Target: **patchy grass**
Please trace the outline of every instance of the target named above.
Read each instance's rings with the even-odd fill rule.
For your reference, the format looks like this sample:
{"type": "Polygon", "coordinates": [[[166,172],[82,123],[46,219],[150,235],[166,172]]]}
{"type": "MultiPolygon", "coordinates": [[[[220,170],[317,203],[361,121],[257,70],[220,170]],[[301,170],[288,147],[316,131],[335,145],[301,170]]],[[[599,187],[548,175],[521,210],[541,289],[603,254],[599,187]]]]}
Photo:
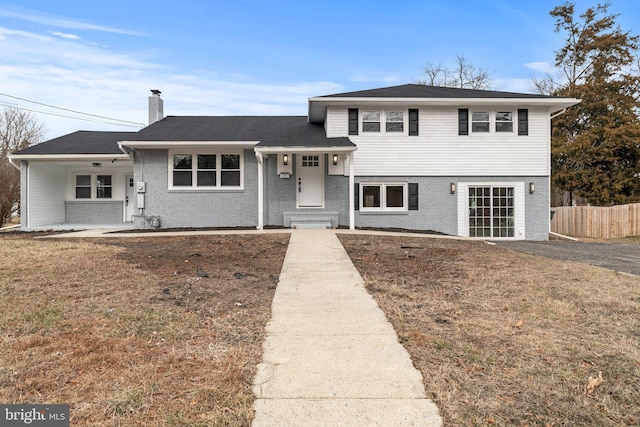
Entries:
{"type": "Polygon", "coordinates": [[[20,234],[0,234],[0,403],[67,403],[71,405],[71,424],[98,426],[248,426],[253,417],[251,384],[257,364],[261,359],[265,325],[270,316],[270,306],[288,242],[288,235],[251,236],[145,237],[132,239],[72,240],[36,240],[20,234]],[[198,268],[207,272],[208,278],[197,275],[198,268]]]}
{"type": "Polygon", "coordinates": [[[338,235],[365,280],[367,287],[392,323],[423,377],[427,394],[438,404],[446,426],[546,426],[557,425],[606,426],[640,425],[640,279],[580,264],[552,260],[477,242],[420,238],[356,236],[338,235]],[[598,384],[599,372],[603,381],[598,384]]]}

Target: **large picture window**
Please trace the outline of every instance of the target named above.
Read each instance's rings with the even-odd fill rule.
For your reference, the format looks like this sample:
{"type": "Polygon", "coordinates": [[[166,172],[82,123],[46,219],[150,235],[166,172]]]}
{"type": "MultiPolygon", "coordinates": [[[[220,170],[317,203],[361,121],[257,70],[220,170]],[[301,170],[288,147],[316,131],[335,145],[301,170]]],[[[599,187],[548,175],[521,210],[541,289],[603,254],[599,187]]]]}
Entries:
{"type": "Polygon", "coordinates": [[[194,152],[176,151],[170,153],[170,161],[169,188],[178,189],[235,189],[242,188],[242,177],[243,155],[239,153],[227,152],[194,152]]]}
{"type": "Polygon", "coordinates": [[[360,183],[361,192],[360,199],[361,202],[360,211],[403,211],[407,210],[407,183],[360,183]]]}

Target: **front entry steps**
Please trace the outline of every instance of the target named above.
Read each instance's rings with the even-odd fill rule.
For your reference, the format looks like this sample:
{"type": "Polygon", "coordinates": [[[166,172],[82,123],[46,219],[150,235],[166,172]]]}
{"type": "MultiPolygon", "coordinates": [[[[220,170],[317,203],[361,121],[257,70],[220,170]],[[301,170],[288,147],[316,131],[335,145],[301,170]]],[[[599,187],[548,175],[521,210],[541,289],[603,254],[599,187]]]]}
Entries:
{"type": "Polygon", "coordinates": [[[291,226],[291,228],[296,229],[331,229],[332,227],[330,222],[319,223],[317,222],[304,222],[292,221],[291,226]]]}
{"type": "Polygon", "coordinates": [[[338,225],[339,215],[338,211],[315,210],[302,210],[283,212],[283,221],[285,227],[304,229],[319,229],[336,228],[338,225]]]}

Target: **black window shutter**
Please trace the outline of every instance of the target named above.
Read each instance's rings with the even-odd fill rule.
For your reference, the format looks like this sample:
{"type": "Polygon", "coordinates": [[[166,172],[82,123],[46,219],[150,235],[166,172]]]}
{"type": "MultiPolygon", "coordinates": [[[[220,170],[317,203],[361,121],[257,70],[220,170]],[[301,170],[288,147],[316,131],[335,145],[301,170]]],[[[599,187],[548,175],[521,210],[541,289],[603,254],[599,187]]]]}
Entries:
{"type": "Polygon", "coordinates": [[[356,108],[350,108],[348,111],[348,134],[351,135],[358,135],[358,109],[356,108]]]}
{"type": "Polygon", "coordinates": [[[469,133],[468,124],[469,126],[469,116],[468,118],[469,110],[467,109],[460,109],[458,110],[459,116],[459,135],[468,135],[469,133]]]}
{"type": "Polygon", "coordinates": [[[419,120],[418,122],[419,110],[417,109],[409,109],[409,136],[418,136],[419,134],[419,120]]]}
{"type": "Polygon", "coordinates": [[[518,135],[528,135],[528,109],[518,109],[518,135]]]}
{"type": "Polygon", "coordinates": [[[409,204],[408,209],[411,210],[418,210],[418,183],[408,183],[408,198],[409,204]]]}
{"type": "Polygon", "coordinates": [[[354,210],[359,210],[359,183],[354,183],[354,210]]]}

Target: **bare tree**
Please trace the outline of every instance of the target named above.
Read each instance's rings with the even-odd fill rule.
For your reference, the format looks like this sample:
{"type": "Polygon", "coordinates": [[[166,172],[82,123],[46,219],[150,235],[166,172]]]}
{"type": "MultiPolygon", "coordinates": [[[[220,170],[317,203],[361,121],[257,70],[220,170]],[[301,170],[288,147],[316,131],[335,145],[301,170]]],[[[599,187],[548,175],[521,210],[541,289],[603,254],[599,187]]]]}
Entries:
{"type": "Polygon", "coordinates": [[[29,113],[15,108],[6,108],[0,114],[0,227],[4,226],[11,217],[12,213],[18,209],[20,200],[20,172],[9,163],[8,154],[42,141],[44,134],[44,125],[29,113]]]}
{"type": "Polygon", "coordinates": [[[491,77],[491,73],[485,69],[475,66],[471,63],[462,55],[456,55],[456,60],[454,66],[450,67],[444,66],[441,63],[435,64],[428,62],[423,69],[423,73],[424,77],[416,80],[416,83],[434,86],[450,87],[483,90],[493,89],[495,85],[491,77]]]}

